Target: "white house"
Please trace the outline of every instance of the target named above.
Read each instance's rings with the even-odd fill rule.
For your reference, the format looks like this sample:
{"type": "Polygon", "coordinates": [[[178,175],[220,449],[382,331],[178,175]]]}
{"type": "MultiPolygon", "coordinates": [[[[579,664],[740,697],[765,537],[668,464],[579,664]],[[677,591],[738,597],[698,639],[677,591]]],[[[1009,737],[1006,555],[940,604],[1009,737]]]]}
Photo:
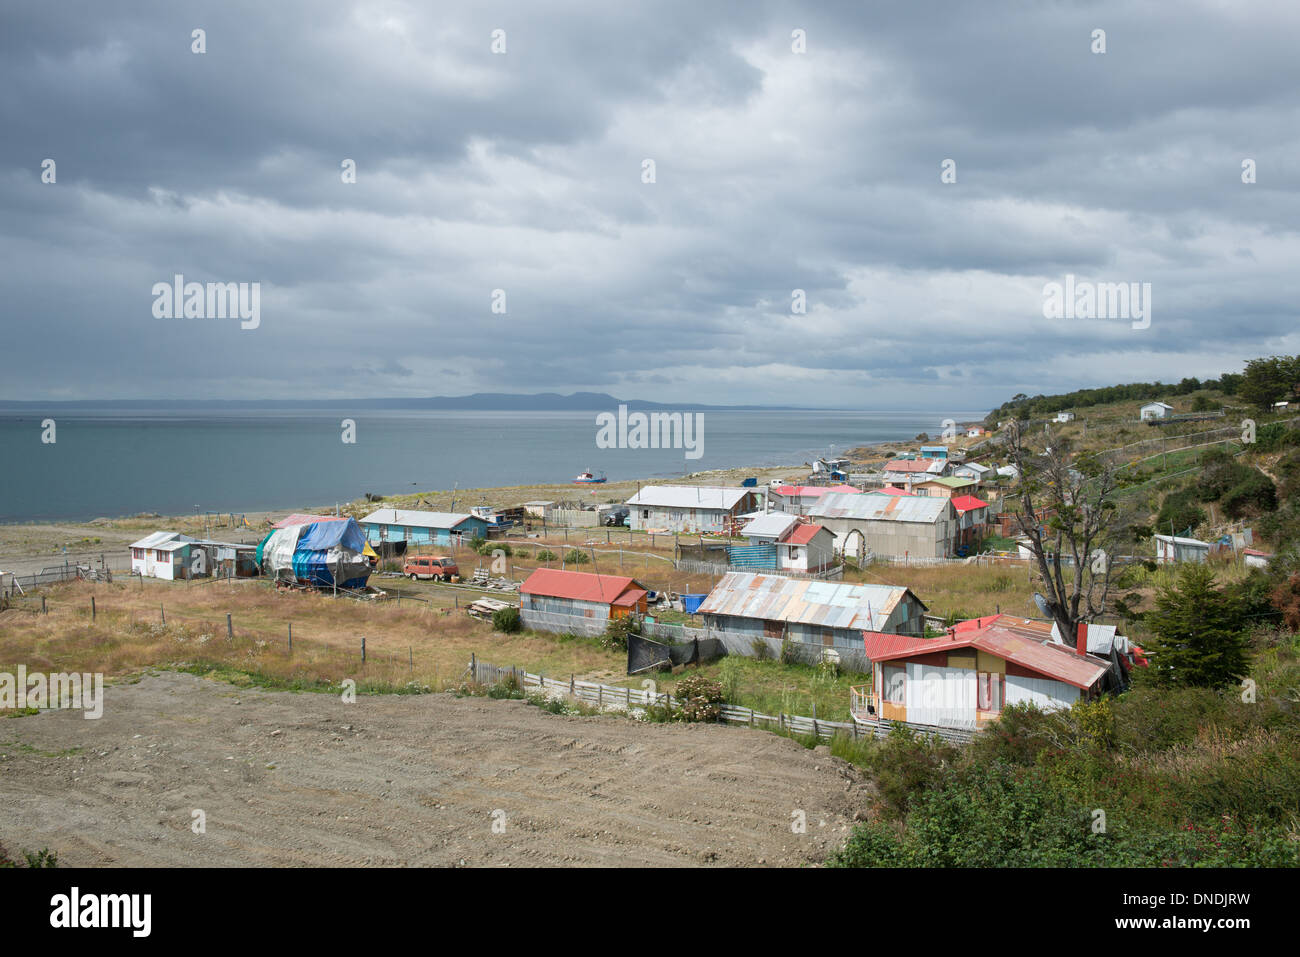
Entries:
{"type": "Polygon", "coordinates": [[[1072,421],[1075,419],[1075,413],[1067,411],[1062,411],[1057,413],[1053,421],[1059,423],[1064,423],[1072,421]]]}
{"type": "Polygon", "coordinates": [[[639,531],[698,532],[733,532],[740,523],[740,516],[756,509],[757,499],[752,488],[689,486],[646,486],[625,502],[631,509],[629,519],[631,528],[639,531]]]}
{"type": "Polygon", "coordinates": [[[1017,481],[1020,477],[1020,470],[1015,464],[1009,464],[995,469],[998,476],[1010,478],[1017,481]]]}
{"type": "Polygon", "coordinates": [[[998,718],[1005,706],[1028,702],[1043,710],[1067,708],[1076,701],[1093,699],[1103,691],[1110,668],[1107,661],[1089,654],[1082,635],[1076,648],[1039,640],[1006,627],[999,616],[960,623],[944,637],[928,639],[868,631],[863,638],[866,655],[872,661],[873,681],[869,689],[854,689],[854,717],[879,718],[974,730],[998,718]]]}
{"type": "Polygon", "coordinates": [[[1266,568],[1273,557],[1271,554],[1252,548],[1246,548],[1241,551],[1245,564],[1249,567],[1266,568]]]}
{"type": "Polygon", "coordinates": [[[1140,409],[1140,420],[1160,419],[1165,418],[1173,411],[1173,407],[1163,402],[1153,402],[1142,406],[1140,409]]]}
{"type": "MultiPolygon", "coordinates": [[[[176,580],[190,577],[189,570],[190,545],[195,539],[177,532],[158,531],[130,545],[132,574],[169,580],[176,580]]],[[[203,573],[207,574],[206,567],[203,573]]]]}

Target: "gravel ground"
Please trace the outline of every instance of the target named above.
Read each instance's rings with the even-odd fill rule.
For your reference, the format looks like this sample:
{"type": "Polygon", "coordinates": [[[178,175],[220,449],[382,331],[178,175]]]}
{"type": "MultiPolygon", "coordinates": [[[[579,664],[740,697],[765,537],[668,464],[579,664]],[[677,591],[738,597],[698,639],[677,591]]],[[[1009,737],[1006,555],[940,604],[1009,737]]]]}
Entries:
{"type": "Polygon", "coordinates": [[[869,786],[852,765],[765,732],[711,725],[654,725],[613,716],[583,718],[548,714],[523,702],[449,696],[362,696],[352,706],[331,695],[258,691],[171,672],[107,687],[103,718],[87,721],[78,710],[0,719],[0,840],[13,851],[49,847],[71,866],[389,866],[793,866],[820,863],[845,841],[854,818],[870,802],[869,786]],[[206,834],[191,831],[195,808],[206,814],[206,834]],[[794,811],[806,815],[806,833],[793,833],[794,811]]]}

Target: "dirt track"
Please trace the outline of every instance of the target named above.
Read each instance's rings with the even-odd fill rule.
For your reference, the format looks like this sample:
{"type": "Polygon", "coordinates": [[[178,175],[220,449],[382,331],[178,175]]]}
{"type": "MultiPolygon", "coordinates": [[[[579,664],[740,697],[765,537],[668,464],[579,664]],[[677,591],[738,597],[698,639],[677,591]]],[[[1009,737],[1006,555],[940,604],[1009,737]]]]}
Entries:
{"type": "Polygon", "coordinates": [[[868,800],[867,786],[848,764],[765,732],[719,726],[642,724],[623,717],[583,718],[551,715],[521,702],[433,695],[361,697],[351,706],[332,696],[242,689],[181,674],[165,673],[107,688],[103,718],[90,721],[74,710],[0,720],[0,840],[12,850],[51,847],[65,865],[262,865],[573,866],[796,865],[820,862],[846,839],[852,817],[868,800]],[[191,811],[206,811],[206,835],[191,833],[191,811]],[[792,810],[806,812],[807,833],[792,833],[792,810]],[[493,833],[493,811],[504,811],[504,833],[493,833]]]}

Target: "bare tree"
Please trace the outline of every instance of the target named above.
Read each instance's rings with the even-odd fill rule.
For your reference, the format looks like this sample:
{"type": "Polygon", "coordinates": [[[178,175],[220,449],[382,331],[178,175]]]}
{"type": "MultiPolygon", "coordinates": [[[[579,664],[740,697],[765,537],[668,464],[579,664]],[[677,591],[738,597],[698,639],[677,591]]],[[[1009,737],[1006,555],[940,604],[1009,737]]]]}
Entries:
{"type": "Polygon", "coordinates": [[[1021,533],[1029,543],[1048,610],[1066,643],[1073,643],[1079,622],[1090,621],[1104,614],[1110,586],[1113,548],[1119,537],[1119,519],[1114,497],[1118,484],[1116,463],[1106,456],[1093,453],[1074,453],[1068,440],[1053,436],[1049,427],[1044,427],[1042,450],[1026,440],[1027,423],[1016,421],[1008,427],[1007,450],[1021,477],[1014,510],[1021,533]]]}

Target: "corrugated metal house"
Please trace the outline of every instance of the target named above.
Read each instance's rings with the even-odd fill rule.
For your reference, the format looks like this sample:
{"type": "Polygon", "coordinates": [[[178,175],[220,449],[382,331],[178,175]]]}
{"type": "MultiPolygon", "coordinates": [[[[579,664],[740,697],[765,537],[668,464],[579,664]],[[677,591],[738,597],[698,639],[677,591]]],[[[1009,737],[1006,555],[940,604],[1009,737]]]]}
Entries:
{"type": "Polygon", "coordinates": [[[808,514],[808,509],[828,493],[859,494],[861,490],[852,486],[843,484],[832,486],[809,486],[779,485],[770,489],[774,508],[789,514],[802,516],[808,514]]]}
{"type": "Polygon", "coordinates": [[[876,630],[918,635],[923,633],[925,606],[908,588],[873,584],[854,584],[790,578],[784,576],[737,572],[724,575],[697,611],[711,628],[739,636],[793,641],[853,651],[860,650],[863,630],[876,630]]]}
{"type": "Polygon", "coordinates": [[[752,488],[690,486],[646,486],[625,502],[632,509],[629,518],[631,528],[644,531],[699,532],[732,533],[740,526],[740,516],[755,509],[758,500],[752,488]]]}
{"type": "Polygon", "coordinates": [[[949,456],[949,446],[921,446],[920,451],[920,456],[922,460],[947,460],[949,456]]]}
{"type": "Polygon", "coordinates": [[[1156,561],[1158,564],[1187,562],[1204,562],[1208,558],[1212,543],[1185,537],[1155,534],[1156,561]]]}
{"type": "Polygon", "coordinates": [[[728,546],[729,564],[749,568],[818,573],[834,565],[834,535],[822,526],[803,521],[796,516],[777,511],[753,519],[746,523],[741,533],[749,542],[749,546],[728,546]]]}
{"type": "Polygon", "coordinates": [[[450,545],[468,541],[476,537],[487,538],[488,524],[484,519],[470,514],[420,511],[384,508],[375,511],[360,520],[360,524],[370,542],[375,543],[404,541],[414,545],[450,545]]]}
{"type": "Polygon", "coordinates": [[[943,558],[952,556],[957,530],[957,516],[950,499],[916,496],[869,495],[827,495],[811,511],[811,517],[834,534],[836,552],[861,558],[868,551],[878,556],[900,558],[943,558]]]}
{"type": "Polygon", "coordinates": [[[556,630],[547,623],[537,621],[537,615],[555,614],[597,619],[621,618],[634,611],[644,614],[647,610],[647,589],[631,577],[539,568],[534,571],[520,588],[522,622],[529,627],[538,627],[542,630],[556,630]]]}
{"type": "Polygon", "coordinates": [[[1112,664],[1083,650],[1042,640],[1005,626],[996,616],[961,623],[942,638],[923,639],[872,633],[864,634],[864,649],[872,662],[873,680],[869,697],[876,717],[948,727],[973,729],[997,718],[1008,704],[1031,703],[1044,710],[1068,707],[1081,698],[1090,699],[1101,693],[1112,664]]]}

